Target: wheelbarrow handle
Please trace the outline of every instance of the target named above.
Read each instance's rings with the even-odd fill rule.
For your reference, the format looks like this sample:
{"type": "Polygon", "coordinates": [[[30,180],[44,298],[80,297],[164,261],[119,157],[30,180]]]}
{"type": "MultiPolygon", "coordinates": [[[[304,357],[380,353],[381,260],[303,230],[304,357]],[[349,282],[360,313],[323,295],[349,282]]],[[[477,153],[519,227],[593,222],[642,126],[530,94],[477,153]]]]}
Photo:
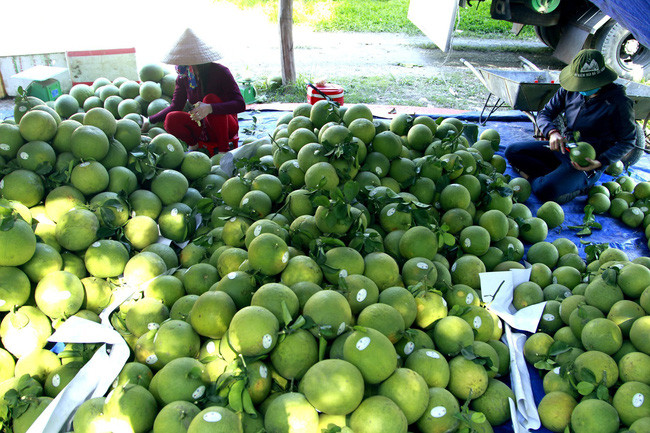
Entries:
{"type": "Polygon", "coordinates": [[[528,66],[531,70],[540,72],[542,70],[529,60],[522,56],[518,56],[519,60],[526,66],[528,66]]]}
{"type": "Polygon", "coordinates": [[[481,72],[476,69],[471,63],[463,58],[459,60],[466,65],[478,78],[485,87],[489,90],[490,88],[487,83],[481,72]]]}

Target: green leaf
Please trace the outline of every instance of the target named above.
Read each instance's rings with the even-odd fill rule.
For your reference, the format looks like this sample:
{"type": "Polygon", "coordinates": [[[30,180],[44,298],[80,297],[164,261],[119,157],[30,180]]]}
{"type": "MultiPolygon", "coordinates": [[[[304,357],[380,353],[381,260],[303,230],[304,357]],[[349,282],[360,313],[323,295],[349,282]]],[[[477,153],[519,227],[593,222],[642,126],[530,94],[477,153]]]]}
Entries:
{"type": "Polygon", "coordinates": [[[487,420],[486,419],[485,415],[481,412],[474,412],[471,416],[471,421],[474,423],[481,424],[485,422],[487,420]]]}
{"type": "Polygon", "coordinates": [[[7,217],[0,219],[0,231],[8,231],[12,229],[14,225],[15,221],[15,217],[7,217]]]}
{"type": "Polygon", "coordinates": [[[577,386],[577,390],[581,395],[586,396],[590,394],[594,391],[595,387],[596,386],[592,383],[581,381],[583,382],[579,382],[577,386]]]}
{"type": "Polygon", "coordinates": [[[360,189],[358,183],[354,181],[349,181],[347,182],[346,182],[343,189],[343,193],[347,202],[350,203],[355,200],[358,194],[360,189]]]}
{"type": "Polygon", "coordinates": [[[461,354],[465,359],[469,360],[473,360],[477,358],[476,354],[474,352],[473,346],[470,345],[465,347],[461,350],[461,354]]]}
{"type": "Polygon", "coordinates": [[[550,346],[549,351],[549,356],[556,356],[563,353],[567,352],[571,350],[571,348],[567,343],[557,340],[559,341],[554,341],[554,343],[550,346]]]}
{"type": "Polygon", "coordinates": [[[324,359],[326,350],[327,348],[327,341],[323,336],[319,336],[319,361],[321,361],[324,359]]]}
{"type": "Polygon", "coordinates": [[[601,384],[596,389],[596,394],[598,399],[609,402],[610,398],[609,390],[606,386],[601,384]]]}
{"type": "Polygon", "coordinates": [[[291,314],[284,300],[282,300],[281,304],[282,310],[283,320],[285,324],[289,324],[292,320],[291,314]]]}

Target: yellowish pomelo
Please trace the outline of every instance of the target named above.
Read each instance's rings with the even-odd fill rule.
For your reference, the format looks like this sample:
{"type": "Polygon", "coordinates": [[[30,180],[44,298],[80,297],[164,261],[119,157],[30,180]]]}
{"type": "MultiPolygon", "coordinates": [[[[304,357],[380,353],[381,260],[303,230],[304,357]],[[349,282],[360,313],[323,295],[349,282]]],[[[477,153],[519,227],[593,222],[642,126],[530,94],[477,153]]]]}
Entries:
{"type": "Polygon", "coordinates": [[[406,433],[408,424],[404,414],[397,404],[385,396],[377,395],[365,399],[351,415],[349,423],[353,431],[360,433],[368,433],[372,432],[381,433],[395,432],[406,433]]]}

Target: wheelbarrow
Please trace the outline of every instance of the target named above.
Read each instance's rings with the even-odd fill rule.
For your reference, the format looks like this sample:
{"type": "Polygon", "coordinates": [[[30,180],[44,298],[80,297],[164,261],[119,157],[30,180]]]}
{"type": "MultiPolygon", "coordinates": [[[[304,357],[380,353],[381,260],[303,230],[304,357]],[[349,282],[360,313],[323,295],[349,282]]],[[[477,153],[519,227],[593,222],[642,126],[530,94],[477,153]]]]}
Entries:
{"type": "Polygon", "coordinates": [[[484,125],[497,110],[507,104],[513,109],[521,111],[529,117],[535,128],[535,136],[539,133],[536,120],[536,114],[550,99],[556,93],[560,86],[558,80],[559,72],[549,71],[542,71],[533,64],[520,56],[521,61],[534,70],[501,70],[481,68],[477,68],[464,59],[460,59],[477,77],[489,92],[479,117],[479,123],[484,125]],[[495,102],[491,102],[493,97],[497,97],[495,102]]]}

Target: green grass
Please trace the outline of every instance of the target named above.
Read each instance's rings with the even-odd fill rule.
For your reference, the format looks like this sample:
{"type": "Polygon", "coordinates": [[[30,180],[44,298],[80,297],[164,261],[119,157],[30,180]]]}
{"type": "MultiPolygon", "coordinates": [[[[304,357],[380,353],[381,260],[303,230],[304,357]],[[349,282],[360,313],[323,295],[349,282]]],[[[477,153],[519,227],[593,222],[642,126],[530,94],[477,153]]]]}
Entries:
{"type": "MultiPolygon", "coordinates": [[[[487,95],[485,88],[476,80],[474,74],[468,71],[462,70],[457,72],[447,73],[433,77],[405,76],[400,77],[392,75],[351,77],[347,76],[332,76],[329,81],[336,83],[345,89],[345,104],[363,103],[368,104],[391,105],[451,107],[461,110],[473,110],[480,109],[487,95]]],[[[259,102],[268,101],[286,103],[306,102],[306,89],[305,80],[311,77],[300,76],[296,83],[285,86],[275,90],[269,90],[264,81],[255,82],[259,102]]]]}
{"type": "MultiPolygon", "coordinates": [[[[388,32],[412,34],[421,34],[420,30],[407,19],[409,0],[294,0],[294,24],[299,25],[306,25],[318,31],[379,32],[388,32]]],[[[457,28],[463,36],[474,37],[498,36],[511,38],[515,37],[510,31],[512,24],[507,22],[495,20],[490,17],[490,0],[480,3],[474,3],[473,7],[461,8],[459,21],[457,28]]],[[[236,5],[242,9],[262,9],[270,21],[276,21],[278,14],[278,0],[222,0],[236,5]]],[[[534,38],[534,31],[528,25],[519,37],[534,38]]]]}

